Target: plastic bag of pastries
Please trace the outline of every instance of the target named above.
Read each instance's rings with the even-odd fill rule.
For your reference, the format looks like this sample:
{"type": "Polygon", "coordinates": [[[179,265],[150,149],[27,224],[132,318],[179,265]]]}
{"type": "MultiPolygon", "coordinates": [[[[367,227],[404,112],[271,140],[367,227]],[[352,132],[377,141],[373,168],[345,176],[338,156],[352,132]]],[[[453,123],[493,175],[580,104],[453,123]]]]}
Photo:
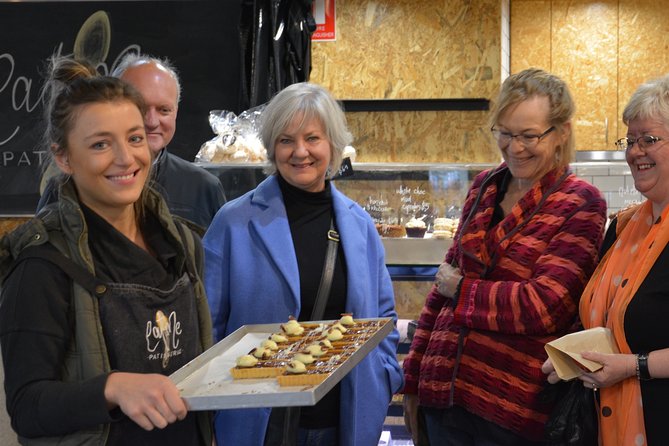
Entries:
{"type": "Polygon", "coordinates": [[[233,162],[248,163],[261,163],[267,160],[266,151],[258,135],[258,120],[265,106],[261,105],[243,112],[238,116],[234,112],[223,110],[212,110],[209,114],[209,123],[216,136],[202,145],[195,158],[198,162],[225,163],[233,162]]]}

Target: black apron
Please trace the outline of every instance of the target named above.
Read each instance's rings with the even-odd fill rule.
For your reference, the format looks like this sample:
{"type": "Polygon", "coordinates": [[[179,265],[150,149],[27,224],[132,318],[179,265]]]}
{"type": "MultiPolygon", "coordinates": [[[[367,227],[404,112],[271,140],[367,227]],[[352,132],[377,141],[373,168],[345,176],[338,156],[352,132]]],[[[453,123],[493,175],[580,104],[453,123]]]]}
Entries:
{"type": "MultiPolygon", "coordinates": [[[[186,272],[169,291],[135,284],[112,283],[106,284],[107,290],[99,299],[100,316],[112,370],[137,373],[154,373],[169,375],[201,353],[198,317],[194,288],[186,272]]],[[[145,431],[126,416],[111,424],[107,445],[195,445],[201,443],[195,413],[190,412],[185,420],[168,425],[165,429],[145,431]]]]}

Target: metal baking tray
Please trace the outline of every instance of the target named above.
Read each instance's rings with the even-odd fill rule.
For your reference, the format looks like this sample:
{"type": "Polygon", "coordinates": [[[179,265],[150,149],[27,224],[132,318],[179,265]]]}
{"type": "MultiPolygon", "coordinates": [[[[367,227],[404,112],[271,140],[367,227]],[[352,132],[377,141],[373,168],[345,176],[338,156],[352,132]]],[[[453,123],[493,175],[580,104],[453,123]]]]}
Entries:
{"type": "MultiPolygon", "coordinates": [[[[244,325],[169,376],[180,390],[182,397],[193,411],[244,408],[302,406],[313,406],[347,374],[393,330],[393,323],[391,318],[378,318],[376,319],[355,319],[362,321],[379,321],[384,322],[376,333],[365,342],[321,383],[317,385],[280,387],[276,378],[233,380],[230,371],[239,356],[246,354],[273,333],[280,332],[280,324],[244,325]]],[[[317,321],[314,323],[331,323],[336,321],[317,321]]]]}

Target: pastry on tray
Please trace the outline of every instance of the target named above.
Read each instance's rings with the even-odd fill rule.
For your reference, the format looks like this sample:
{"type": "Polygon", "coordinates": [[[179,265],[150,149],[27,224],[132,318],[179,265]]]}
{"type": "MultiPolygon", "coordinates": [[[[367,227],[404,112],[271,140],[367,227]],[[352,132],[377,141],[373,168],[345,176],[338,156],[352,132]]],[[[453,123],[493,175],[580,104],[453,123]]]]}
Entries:
{"type": "Polygon", "coordinates": [[[260,360],[250,354],[242,356],[237,359],[237,365],[229,371],[234,379],[246,379],[269,378],[273,378],[280,375],[285,369],[285,362],[280,362],[265,360],[260,360]]]}
{"type": "Polygon", "coordinates": [[[277,376],[277,380],[280,386],[293,386],[314,385],[322,382],[340,365],[352,354],[339,353],[337,354],[331,354],[317,359],[313,358],[306,358],[308,363],[303,362],[299,357],[289,362],[289,364],[282,374],[277,376]]]}
{"type": "Polygon", "coordinates": [[[330,373],[320,371],[314,368],[310,369],[307,369],[306,365],[296,360],[290,362],[283,374],[277,376],[277,380],[280,386],[295,386],[314,385],[319,384],[325,380],[330,373]]]}
{"type": "Polygon", "coordinates": [[[295,386],[319,384],[351,355],[382,326],[382,321],[355,321],[350,313],[342,314],[341,320],[325,324],[321,323],[301,323],[291,317],[287,323],[281,325],[282,332],[273,334],[258,347],[239,357],[235,366],[229,371],[234,379],[276,378],[281,386],[295,386]]]}

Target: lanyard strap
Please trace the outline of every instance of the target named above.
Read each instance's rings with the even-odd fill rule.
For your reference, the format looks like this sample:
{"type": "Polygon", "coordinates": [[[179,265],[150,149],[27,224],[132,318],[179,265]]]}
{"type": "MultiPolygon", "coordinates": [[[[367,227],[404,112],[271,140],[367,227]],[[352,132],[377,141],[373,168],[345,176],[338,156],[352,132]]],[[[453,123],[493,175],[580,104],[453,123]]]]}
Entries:
{"type": "Polygon", "coordinates": [[[311,315],[311,320],[322,320],[327,302],[330,293],[340,238],[338,233],[334,228],[334,223],[332,218],[330,228],[327,235],[328,239],[328,245],[321,279],[317,295],[311,315]]]}

